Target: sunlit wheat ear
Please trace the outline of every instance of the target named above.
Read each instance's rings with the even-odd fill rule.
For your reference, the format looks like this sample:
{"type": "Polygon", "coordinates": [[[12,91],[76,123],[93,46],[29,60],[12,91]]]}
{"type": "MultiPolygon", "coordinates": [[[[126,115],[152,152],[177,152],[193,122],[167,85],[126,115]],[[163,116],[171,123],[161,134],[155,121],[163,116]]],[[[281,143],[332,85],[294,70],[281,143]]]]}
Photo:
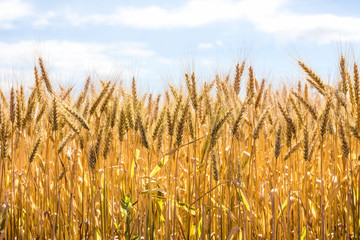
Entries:
{"type": "Polygon", "coordinates": [[[343,93],[336,89],[334,92],[334,95],[337,101],[337,104],[344,107],[346,110],[347,106],[347,102],[345,97],[343,93]]]}
{"type": "Polygon", "coordinates": [[[25,110],[25,104],[26,104],[24,91],[24,87],[21,83],[20,88],[20,96],[21,108],[24,113],[25,110]]]}
{"type": "Polygon", "coordinates": [[[112,82],[108,82],[102,90],[96,99],[93,103],[90,109],[90,115],[93,115],[96,109],[100,103],[103,98],[104,98],[107,93],[110,86],[110,83],[112,82]]]}
{"type": "Polygon", "coordinates": [[[174,131],[174,128],[172,122],[172,116],[170,111],[169,108],[167,108],[166,113],[166,119],[168,132],[169,136],[172,136],[174,131]]]}
{"type": "Polygon", "coordinates": [[[290,158],[290,156],[300,148],[302,144],[302,140],[298,141],[294,146],[292,146],[284,156],[284,161],[290,158]]]}
{"type": "Polygon", "coordinates": [[[211,154],[211,161],[212,169],[213,177],[216,182],[218,182],[219,178],[219,174],[217,166],[217,161],[215,151],[213,147],[210,152],[211,154]]]}
{"type": "Polygon", "coordinates": [[[162,127],[164,123],[165,114],[166,114],[165,110],[163,110],[160,115],[160,116],[155,124],[155,125],[152,136],[153,142],[158,136],[159,132],[162,127]]]}
{"type": "Polygon", "coordinates": [[[66,112],[62,112],[61,114],[63,118],[65,121],[69,126],[78,136],[80,141],[80,146],[82,150],[84,147],[84,139],[79,127],[77,126],[76,125],[69,117],[66,112]]]}
{"type": "Polygon", "coordinates": [[[111,113],[110,124],[111,128],[114,128],[116,121],[116,117],[118,109],[119,100],[117,96],[114,100],[111,113]]]}
{"type": "Polygon", "coordinates": [[[204,95],[205,111],[205,112],[204,116],[209,115],[207,116],[211,117],[213,113],[213,109],[211,100],[208,92],[205,92],[204,95]]]}
{"type": "Polygon", "coordinates": [[[223,94],[222,87],[222,80],[221,80],[219,75],[217,73],[216,78],[216,102],[221,103],[223,99],[222,92],[223,94]]]}
{"type": "Polygon", "coordinates": [[[196,112],[198,109],[198,104],[199,106],[198,97],[196,82],[196,79],[194,71],[191,76],[192,88],[191,98],[194,109],[196,112]]]}
{"type": "Polygon", "coordinates": [[[188,125],[189,133],[192,139],[195,139],[195,131],[193,121],[193,117],[191,111],[188,111],[188,115],[187,120],[188,125]]]}
{"type": "Polygon", "coordinates": [[[146,109],[148,117],[149,119],[151,114],[152,113],[153,105],[152,93],[150,93],[148,97],[146,109]]]}
{"type": "Polygon", "coordinates": [[[21,105],[21,99],[19,91],[16,91],[16,111],[15,115],[16,119],[15,118],[16,122],[16,127],[19,129],[17,130],[21,130],[22,122],[22,117],[23,113],[21,105]]]}
{"type": "Polygon", "coordinates": [[[191,83],[190,77],[188,73],[185,73],[185,80],[187,89],[188,91],[188,93],[190,96],[193,90],[192,81],[191,83]]]}
{"type": "Polygon", "coordinates": [[[354,64],[353,70],[354,74],[354,94],[356,103],[359,104],[360,92],[359,75],[358,66],[355,62],[354,64]]]}
{"type": "Polygon", "coordinates": [[[255,88],[255,79],[253,69],[250,65],[249,70],[249,77],[247,85],[247,101],[252,102],[253,98],[254,98],[255,88]]]}
{"type": "Polygon", "coordinates": [[[357,129],[356,126],[352,126],[350,125],[349,127],[350,131],[354,137],[360,140],[360,133],[357,129]]]}
{"type": "Polygon", "coordinates": [[[132,80],[131,91],[132,89],[132,102],[134,110],[136,110],[138,105],[138,101],[137,90],[135,77],[133,77],[132,80]]]}
{"type": "Polygon", "coordinates": [[[2,90],[1,89],[0,87],[0,97],[1,101],[4,106],[4,108],[8,108],[9,106],[8,100],[6,98],[2,90]]]}
{"type": "Polygon", "coordinates": [[[83,118],[86,118],[89,112],[90,108],[90,100],[88,99],[87,98],[85,102],[84,106],[85,104],[82,114],[83,118]]]}
{"type": "MultiPolygon", "coordinates": [[[[174,86],[170,85],[169,86],[170,90],[174,98],[174,99],[178,99],[179,97],[179,93],[178,91],[174,86]]],[[[170,100],[170,96],[169,93],[167,96],[168,100],[167,99],[168,103],[170,100]]]]}
{"type": "Polygon", "coordinates": [[[255,100],[255,108],[258,108],[260,105],[261,98],[262,98],[265,86],[265,79],[263,79],[261,83],[260,87],[255,100]]]}
{"type": "Polygon", "coordinates": [[[344,56],[341,56],[340,59],[340,64],[339,62],[340,67],[341,83],[341,88],[342,92],[346,95],[346,94],[348,90],[348,86],[346,74],[347,70],[346,69],[346,62],[344,56]]]}
{"type": "Polygon", "coordinates": [[[91,80],[90,75],[87,79],[83,90],[79,95],[77,99],[74,104],[75,109],[80,110],[80,107],[84,100],[85,100],[90,86],[91,80]]]}
{"type": "Polygon", "coordinates": [[[47,73],[45,66],[43,62],[43,60],[40,56],[39,61],[39,63],[42,75],[42,78],[45,84],[47,90],[50,94],[54,94],[54,91],[47,73]]]}
{"type": "Polygon", "coordinates": [[[295,125],[293,121],[289,115],[284,109],[280,103],[278,101],[278,106],[282,115],[286,121],[287,123],[287,138],[290,138],[291,140],[291,135],[297,136],[296,135],[296,129],[295,125]]]}
{"type": "Polygon", "coordinates": [[[45,111],[47,110],[47,106],[45,105],[43,105],[38,113],[36,117],[36,121],[34,122],[39,123],[44,115],[45,111]]]}
{"type": "Polygon", "coordinates": [[[8,120],[5,116],[2,108],[0,104],[0,111],[1,127],[0,131],[1,143],[1,158],[4,159],[7,157],[8,145],[8,139],[10,135],[9,125],[8,120]]]}
{"type": "Polygon", "coordinates": [[[73,86],[69,88],[61,95],[61,99],[64,101],[68,101],[70,97],[71,93],[74,88],[74,86],[73,86]]]}
{"type": "Polygon", "coordinates": [[[186,122],[186,119],[188,115],[189,105],[189,101],[187,101],[182,112],[181,116],[177,125],[176,140],[177,147],[181,145],[184,133],[185,126],[186,122]]]}
{"type": "Polygon", "coordinates": [[[38,69],[35,65],[34,68],[35,83],[35,87],[37,94],[37,100],[38,102],[42,102],[43,100],[43,91],[42,82],[38,72],[38,69]]]}
{"type": "Polygon", "coordinates": [[[104,128],[105,127],[101,126],[97,136],[95,148],[96,159],[100,158],[99,157],[100,148],[103,137],[104,128]]]}
{"type": "Polygon", "coordinates": [[[289,99],[293,109],[294,109],[299,123],[301,125],[305,124],[304,123],[303,115],[302,113],[299,105],[297,104],[292,96],[290,96],[289,99]]]}
{"type": "Polygon", "coordinates": [[[10,111],[9,109],[10,115],[10,120],[13,125],[15,121],[15,114],[16,116],[15,111],[15,91],[13,87],[11,88],[10,97],[10,111]]]}
{"type": "Polygon", "coordinates": [[[36,154],[40,145],[41,141],[41,137],[39,137],[34,146],[29,157],[29,162],[30,164],[34,161],[35,157],[36,154]]]}
{"type": "Polygon", "coordinates": [[[149,143],[147,138],[146,131],[144,127],[142,119],[139,111],[138,110],[137,116],[137,120],[136,120],[139,127],[140,132],[141,142],[144,147],[149,150],[149,143]]]}
{"type": "Polygon", "coordinates": [[[322,115],[321,125],[320,127],[320,131],[321,141],[323,142],[327,127],[327,124],[329,120],[329,116],[332,102],[332,97],[330,94],[329,96],[326,103],[325,109],[322,115]]]}
{"type": "Polygon", "coordinates": [[[91,170],[95,170],[96,160],[97,157],[96,156],[95,148],[91,145],[90,147],[89,154],[89,166],[91,170]]]}
{"type": "Polygon", "coordinates": [[[280,154],[281,148],[281,130],[282,128],[280,124],[279,126],[276,134],[275,147],[275,157],[277,160],[280,154]]]}
{"type": "Polygon", "coordinates": [[[352,83],[352,81],[350,75],[348,71],[346,71],[346,78],[348,86],[349,95],[351,104],[352,104],[353,108],[356,106],[354,92],[354,87],[352,83]]]}
{"type": "Polygon", "coordinates": [[[347,157],[349,154],[349,147],[348,143],[346,139],[345,131],[343,126],[343,122],[344,121],[340,120],[339,125],[339,136],[341,141],[341,145],[342,151],[344,158],[348,158],[347,157]]]}
{"type": "Polygon", "coordinates": [[[216,122],[211,131],[210,135],[210,139],[209,150],[211,150],[216,144],[217,139],[218,141],[219,135],[220,130],[224,124],[230,116],[232,111],[232,109],[231,109],[217,122],[216,122]]]}
{"type": "Polygon", "coordinates": [[[110,151],[111,143],[113,135],[113,131],[111,125],[111,119],[109,119],[105,128],[105,135],[104,144],[103,155],[104,159],[106,159],[110,151]]]}
{"type": "Polygon", "coordinates": [[[254,77],[255,85],[254,83],[256,92],[259,92],[260,88],[258,80],[255,78],[254,77]]]}
{"type": "Polygon", "coordinates": [[[157,99],[156,97],[155,105],[152,117],[153,120],[157,119],[159,111],[160,106],[161,94],[158,94],[157,99]]]}
{"type": "Polygon", "coordinates": [[[356,126],[359,131],[360,129],[360,90],[359,75],[358,66],[355,62],[354,65],[354,69],[353,67],[354,77],[354,94],[356,106],[355,111],[356,109],[356,126]]]}
{"type": "Polygon", "coordinates": [[[234,79],[234,91],[236,95],[239,95],[240,91],[241,78],[243,74],[245,66],[245,62],[244,60],[240,66],[239,62],[236,66],[236,71],[234,79]]]}
{"type": "Polygon", "coordinates": [[[307,101],[309,101],[309,93],[308,86],[309,85],[305,84],[304,91],[304,99],[307,101]]]}
{"type": "Polygon", "coordinates": [[[57,131],[59,126],[58,121],[58,105],[57,101],[55,97],[53,97],[52,104],[50,119],[52,127],[52,131],[57,131]]]}
{"type": "Polygon", "coordinates": [[[301,67],[307,74],[310,77],[306,79],[313,87],[314,87],[323,95],[325,95],[326,91],[325,89],[325,85],[322,80],[321,80],[319,76],[318,76],[306,65],[303,62],[299,61],[298,62],[298,63],[301,67]]]}
{"type": "Polygon", "coordinates": [[[118,129],[119,139],[122,142],[126,133],[129,128],[127,119],[125,113],[123,109],[121,109],[119,117],[118,129]]]}
{"type": "Polygon", "coordinates": [[[115,90],[116,84],[114,83],[108,92],[104,100],[100,109],[100,112],[103,113],[107,108],[109,102],[111,98],[112,97],[115,90]]]}
{"type": "Polygon", "coordinates": [[[260,131],[264,124],[265,119],[267,116],[269,112],[269,110],[270,109],[266,108],[261,115],[258,121],[255,126],[253,133],[253,137],[256,141],[257,138],[259,138],[260,131]]]}
{"type": "Polygon", "coordinates": [[[236,136],[238,132],[239,127],[241,119],[242,119],[245,111],[247,107],[247,103],[245,102],[244,102],[239,112],[234,121],[232,129],[232,134],[236,136]]]}
{"type": "Polygon", "coordinates": [[[60,154],[67,144],[74,138],[75,134],[73,132],[69,132],[65,137],[65,139],[64,137],[59,145],[58,150],[57,150],[59,154],[60,154]]]}
{"type": "Polygon", "coordinates": [[[65,110],[69,112],[82,126],[83,127],[87,130],[90,130],[89,124],[87,122],[81,115],[64,103],[63,102],[62,106],[65,110]]]}
{"type": "Polygon", "coordinates": [[[177,100],[177,101],[176,105],[172,114],[171,114],[169,109],[167,114],[168,130],[168,134],[171,136],[173,136],[175,132],[176,125],[178,117],[178,114],[181,106],[182,100],[182,96],[179,96],[177,100]]]}
{"type": "Polygon", "coordinates": [[[26,128],[26,125],[31,122],[35,113],[36,95],[36,89],[34,89],[31,94],[28,100],[27,108],[25,112],[25,117],[24,115],[22,126],[23,124],[23,128],[26,128]]]}
{"type": "Polygon", "coordinates": [[[165,129],[164,131],[165,128],[163,124],[159,131],[157,138],[157,151],[160,152],[161,152],[162,147],[164,138],[164,133],[165,129]]]}
{"type": "Polygon", "coordinates": [[[292,93],[306,108],[310,113],[314,119],[315,120],[319,119],[318,118],[318,115],[315,108],[307,101],[300,95],[297,92],[293,91],[292,92],[292,93]]]}
{"type": "Polygon", "coordinates": [[[310,160],[309,149],[309,136],[307,124],[304,126],[303,135],[303,157],[305,161],[306,161],[310,160]]]}
{"type": "Polygon", "coordinates": [[[298,82],[297,92],[301,95],[302,91],[302,84],[300,80],[298,82]]]}

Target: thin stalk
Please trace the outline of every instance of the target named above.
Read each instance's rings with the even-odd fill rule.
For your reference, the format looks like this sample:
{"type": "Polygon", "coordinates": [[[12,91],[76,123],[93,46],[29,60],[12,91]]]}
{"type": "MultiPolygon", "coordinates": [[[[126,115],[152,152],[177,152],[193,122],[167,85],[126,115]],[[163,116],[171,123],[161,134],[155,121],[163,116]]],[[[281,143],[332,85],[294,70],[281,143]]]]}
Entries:
{"type": "Polygon", "coordinates": [[[325,221],[325,211],[324,206],[325,208],[324,191],[324,187],[323,170],[323,147],[324,143],[322,138],[320,144],[321,144],[320,148],[321,168],[321,219],[322,217],[321,226],[321,236],[323,240],[327,239],[326,238],[325,221]]]}
{"type": "Polygon", "coordinates": [[[178,171],[179,151],[177,151],[176,156],[175,171],[174,186],[174,191],[173,208],[173,239],[177,238],[176,237],[176,203],[178,196],[177,188],[178,182],[177,183],[178,171]]]}

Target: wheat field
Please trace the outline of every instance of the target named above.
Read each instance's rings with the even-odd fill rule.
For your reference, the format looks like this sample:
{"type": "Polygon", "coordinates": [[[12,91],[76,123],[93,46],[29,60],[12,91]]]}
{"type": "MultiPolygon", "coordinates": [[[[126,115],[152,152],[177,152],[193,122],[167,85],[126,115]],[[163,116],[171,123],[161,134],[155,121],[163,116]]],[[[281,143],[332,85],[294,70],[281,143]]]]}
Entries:
{"type": "Polygon", "coordinates": [[[332,87],[303,62],[297,62],[304,75],[296,87],[286,86],[276,90],[264,79],[256,79],[256,67],[241,61],[228,76],[217,75],[205,82],[200,82],[194,72],[184,74],[183,88],[170,85],[160,94],[140,93],[133,77],[131,90],[118,83],[89,77],[80,94],[72,94],[73,88],[55,87],[41,57],[34,68],[34,85],[28,89],[22,86],[1,94],[0,121],[0,201],[0,235],[4,239],[250,239],[360,239],[360,154],[360,91],[358,65],[341,56],[339,60],[338,83],[332,87]],[[27,89],[31,94],[25,96],[27,89]]]}

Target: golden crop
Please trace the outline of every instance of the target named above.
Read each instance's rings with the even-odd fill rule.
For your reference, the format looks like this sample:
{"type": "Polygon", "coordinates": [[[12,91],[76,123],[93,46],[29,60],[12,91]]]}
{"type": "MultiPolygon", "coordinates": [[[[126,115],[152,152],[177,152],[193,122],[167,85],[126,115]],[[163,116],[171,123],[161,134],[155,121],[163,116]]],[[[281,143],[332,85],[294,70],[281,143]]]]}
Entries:
{"type": "Polygon", "coordinates": [[[194,73],[184,74],[186,90],[172,86],[157,96],[151,93],[139,94],[136,85],[136,79],[132,78],[132,87],[129,92],[117,83],[88,78],[82,92],[73,96],[71,88],[54,89],[41,57],[39,61],[40,72],[35,66],[35,84],[27,98],[24,93],[24,87],[12,88],[8,98],[1,91],[0,124],[0,229],[1,238],[9,239],[233,239],[360,239],[360,180],[358,155],[360,151],[360,92],[358,67],[341,57],[339,64],[339,84],[335,86],[328,85],[302,61],[298,63],[305,77],[299,81],[298,87],[283,86],[282,91],[273,89],[267,82],[256,78],[256,71],[244,62],[237,64],[233,75],[217,76],[205,83],[200,83],[194,73]]]}

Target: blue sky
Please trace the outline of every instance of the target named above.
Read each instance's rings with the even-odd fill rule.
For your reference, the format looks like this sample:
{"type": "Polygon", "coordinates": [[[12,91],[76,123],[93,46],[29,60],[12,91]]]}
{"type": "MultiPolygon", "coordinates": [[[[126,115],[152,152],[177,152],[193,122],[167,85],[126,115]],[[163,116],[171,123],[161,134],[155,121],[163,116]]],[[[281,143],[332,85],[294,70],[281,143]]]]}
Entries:
{"type": "Polygon", "coordinates": [[[267,78],[274,86],[286,82],[295,82],[302,76],[295,59],[302,59],[323,77],[325,81],[332,81],[336,76],[337,60],[341,51],[352,61],[358,61],[360,37],[360,1],[311,0],[189,0],[185,1],[143,0],[102,1],[88,0],[63,1],[21,0],[0,0],[0,80],[2,85],[31,81],[33,64],[38,55],[43,56],[49,68],[51,78],[55,81],[67,85],[81,86],[89,73],[103,78],[122,79],[126,86],[134,74],[143,89],[155,91],[160,89],[168,83],[178,83],[184,71],[194,68],[201,80],[212,78],[215,73],[225,74],[233,72],[234,65],[245,58],[249,64],[253,64],[258,78],[267,78]]]}

